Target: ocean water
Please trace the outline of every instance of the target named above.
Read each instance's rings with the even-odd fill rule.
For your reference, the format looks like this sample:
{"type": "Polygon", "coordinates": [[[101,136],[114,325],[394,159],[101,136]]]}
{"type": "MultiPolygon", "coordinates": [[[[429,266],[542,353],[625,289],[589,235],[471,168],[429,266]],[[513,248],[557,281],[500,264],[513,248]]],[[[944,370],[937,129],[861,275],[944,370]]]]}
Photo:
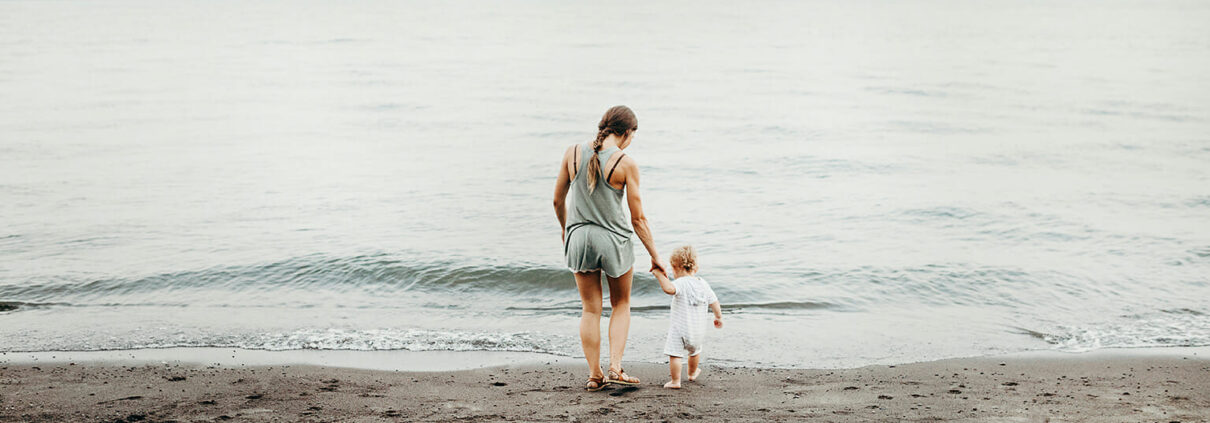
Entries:
{"type": "MultiPolygon", "coordinates": [[[[577,357],[579,303],[572,276],[564,267],[551,198],[559,157],[568,145],[590,141],[601,113],[614,104],[629,104],[638,114],[641,129],[627,153],[641,165],[643,203],[661,252],[689,243],[698,248],[702,270],[724,304],[726,327],[709,335],[706,360],[722,364],[788,367],[838,367],[1026,351],[1210,345],[1210,25],[1210,3],[1173,1],[669,2],[581,3],[509,0],[454,2],[0,2],[0,351],[105,350],[188,346],[286,349],[538,352],[577,357]]],[[[659,361],[669,302],[646,271],[647,257],[640,247],[627,360],[659,361]]]]}

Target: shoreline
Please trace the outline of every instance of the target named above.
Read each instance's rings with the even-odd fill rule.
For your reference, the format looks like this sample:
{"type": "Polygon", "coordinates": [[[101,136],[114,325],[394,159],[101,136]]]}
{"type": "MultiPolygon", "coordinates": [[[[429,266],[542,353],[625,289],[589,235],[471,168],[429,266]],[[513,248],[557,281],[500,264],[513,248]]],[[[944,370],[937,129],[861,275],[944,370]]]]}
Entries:
{"type": "MultiPolygon", "coordinates": [[[[563,364],[582,364],[584,358],[532,352],[494,351],[325,350],[321,349],[291,350],[264,350],[224,347],[170,347],[91,351],[18,351],[0,352],[0,365],[34,365],[40,363],[60,364],[65,363],[115,365],[165,364],[243,367],[272,366],[307,366],[387,371],[422,372],[442,372],[471,370],[484,368],[563,364]]],[[[983,356],[951,357],[920,361],[880,363],[849,367],[786,367],[751,365],[710,364],[715,367],[744,369],[793,370],[848,370],[869,367],[887,366],[891,367],[952,360],[1003,359],[1021,360],[1040,359],[1077,359],[1171,357],[1201,357],[1210,359],[1210,346],[1193,347],[1160,347],[1108,348],[1088,351],[1032,350],[983,356]]],[[[629,365],[665,365],[667,362],[628,361],[629,365]]]]}
{"type": "Polygon", "coordinates": [[[33,365],[39,363],[84,363],[108,365],[170,364],[187,366],[196,365],[225,367],[292,366],[310,366],[367,370],[420,372],[433,371],[455,371],[514,365],[549,364],[580,360],[567,357],[541,353],[496,351],[414,351],[392,350],[370,351],[350,350],[258,350],[235,348],[203,347],[174,347],[127,350],[12,352],[0,353],[0,365],[33,365]]]}
{"type": "MultiPolygon", "coordinates": [[[[666,364],[628,363],[627,372],[644,380],[638,387],[611,386],[602,392],[584,393],[584,368],[579,358],[452,371],[403,371],[309,365],[212,365],[180,362],[118,361],[63,362],[64,357],[25,363],[15,359],[13,352],[0,357],[0,421],[173,421],[186,422],[235,421],[566,421],[726,419],[741,421],[774,420],[867,421],[871,420],[996,421],[1208,421],[1210,412],[1210,348],[1197,348],[1096,351],[1087,353],[1033,352],[990,357],[948,359],[898,365],[874,365],[850,369],[773,369],[706,365],[701,379],[676,392],[659,387],[667,378],[666,364]]],[[[469,358],[460,352],[449,359],[469,358]]]]}

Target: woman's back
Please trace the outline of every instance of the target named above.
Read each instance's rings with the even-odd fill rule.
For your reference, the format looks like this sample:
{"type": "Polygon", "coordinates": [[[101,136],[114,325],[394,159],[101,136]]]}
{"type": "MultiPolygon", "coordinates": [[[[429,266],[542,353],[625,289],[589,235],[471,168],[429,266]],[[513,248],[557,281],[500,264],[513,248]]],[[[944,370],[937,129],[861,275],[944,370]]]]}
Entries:
{"type": "Polygon", "coordinates": [[[633,231],[630,226],[623,206],[624,192],[608,183],[620,159],[614,161],[613,166],[606,167],[614,153],[621,155],[620,150],[616,147],[607,148],[594,155],[590,143],[579,147],[580,161],[577,165],[575,175],[572,182],[573,192],[572,206],[566,227],[567,233],[571,234],[573,230],[587,224],[598,225],[620,238],[628,241],[633,231]],[[588,160],[598,159],[602,173],[595,178],[596,186],[589,192],[588,160]]]}

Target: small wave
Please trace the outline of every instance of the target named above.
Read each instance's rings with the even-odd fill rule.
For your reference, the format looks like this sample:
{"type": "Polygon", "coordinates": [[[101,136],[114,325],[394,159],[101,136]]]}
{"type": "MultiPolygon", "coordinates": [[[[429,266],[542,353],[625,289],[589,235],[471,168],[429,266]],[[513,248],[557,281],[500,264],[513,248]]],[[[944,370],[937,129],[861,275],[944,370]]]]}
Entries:
{"type": "MultiPolygon", "coordinates": [[[[780,310],[787,311],[833,309],[842,309],[839,305],[823,302],[801,301],[784,301],[780,302],[756,303],[723,303],[724,312],[733,312],[746,309],[761,310],[780,310]]],[[[521,311],[577,311],[581,309],[580,303],[543,307],[508,307],[504,310],[521,311]]],[[[658,305],[651,305],[631,306],[630,311],[637,312],[667,311],[670,307],[666,303],[658,305]]]]}
{"type": "Polygon", "coordinates": [[[11,312],[24,309],[24,310],[42,308],[52,306],[56,306],[67,305],[64,303],[39,303],[31,302],[9,301],[0,301],[0,313],[11,312]]]}
{"type": "Polygon", "coordinates": [[[575,290],[574,279],[570,273],[561,268],[518,265],[495,266],[445,262],[410,264],[384,256],[358,256],[349,258],[306,257],[259,265],[218,267],[201,270],[166,273],[138,278],[120,278],[65,282],[57,281],[0,286],[0,298],[20,298],[26,301],[64,301],[71,298],[90,299],[152,291],[174,291],[203,288],[218,289],[235,293],[271,289],[322,289],[342,290],[361,288],[389,291],[436,290],[447,292],[462,292],[482,290],[496,291],[504,289],[516,293],[575,290]]]}
{"type": "MultiPolygon", "coordinates": [[[[435,309],[491,309],[493,305],[512,306],[507,310],[573,312],[580,308],[573,275],[564,268],[516,263],[498,264],[450,259],[443,261],[411,261],[384,254],[348,257],[308,256],[263,264],[219,267],[138,277],[87,280],[53,279],[0,284],[0,301],[6,301],[5,312],[50,305],[69,305],[75,307],[144,305],[204,307],[419,307],[435,309]]],[[[727,309],[745,312],[790,313],[814,310],[849,311],[876,309],[889,304],[961,305],[1022,307],[1036,304],[1038,290],[1045,290],[1060,309],[1075,301],[1118,295],[1122,287],[1078,273],[960,263],[933,263],[913,266],[808,267],[790,271],[761,275],[759,284],[728,283],[725,273],[713,287],[727,309]]],[[[663,310],[668,301],[649,274],[636,274],[631,301],[636,312],[663,310]]],[[[956,207],[913,211],[940,221],[970,219],[979,212],[956,207]]]]}
{"type": "Polygon", "coordinates": [[[503,351],[563,354],[549,338],[528,332],[512,333],[468,332],[409,329],[375,329],[361,330],[327,329],[323,330],[302,330],[286,334],[267,334],[241,341],[233,345],[219,345],[250,349],[277,350],[359,350],[366,351],[389,350],[425,351],[503,351]]]}
{"type": "Polygon", "coordinates": [[[1090,108],[1079,110],[1079,112],[1085,114],[1099,117],[1110,116],[1116,117],[1123,116],[1134,118],[1143,119],[1159,120],[1175,122],[1197,122],[1203,120],[1192,114],[1168,113],[1159,113],[1152,111],[1136,111],[1090,108]]]}
{"type": "Polygon", "coordinates": [[[1210,246],[1204,246],[1202,247],[1196,248],[1189,250],[1189,253],[1199,258],[1210,258],[1210,246]]]}
{"type": "Polygon", "coordinates": [[[936,207],[917,209],[907,209],[899,211],[899,215],[918,220],[965,220],[980,215],[978,211],[966,208],[947,206],[936,207]]]}
{"type": "Polygon", "coordinates": [[[948,93],[942,90],[932,89],[925,89],[905,88],[882,86],[868,86],[864,90],[884,94],[901,95],[905,95],[921,97],[927,97],[940,98],[947,97],[948,93]]]}
{"type": "MultiPolygon", "coordinates": [[[[566,356],[571,341],[554,336],[527,332],[479,332],[413,329],[333,329],[302,329],[285,333],[219,334],[199,335],[195,337],[183,338],[173,333],[155,334],[143,331],[132,337],[111,337],[100,343],[80,342],[64,339],[51,346],[37,350],[77,351],[99,351],[162,348],[210,347],[276,351],[299,350],[410,351],[497,351],[542,353],[566,356]]],[[[7,352],[21,352],[25,350],[13,349],[7,352]]]]}
{"type": "Polygon", "coordinates": [[[989,307],[1030,307],[1036,299],[1033,295],[1039,288],[1058,293],[1063,298],[1088,298],[1099,293],[1099,288],[1083,277],[1056,271],[1040,271],[998,266],[975,266],[959,263],[937,263],[908,267],[879,267],[867,266],[824,273],[812,279],[828,286],[846,287],[863,286],[859,291],[850,290],[847,298],[828,298],[832,302],[857,309],[884,304],[890,299],[902,304],[913,303],[933,305],[955,305],[989,307]]]}
{"type": "Polygon", "coordinates": [[[1025,328],[1017,327],[1013,327],[1014,331],[1018,333],[1023,335],[1027,335],[1033,338],[1045,341],[1050,338],[1054,336],[1053,335],[1042,332],[1032,330],[1025,328]]]}
{"type": "Polygon", "coordinates": [[[1187,308],[1179,308],[1177,309],[1160,310],[1161,312],[1171,314],[1184,314],[1196,316],[1204,316],[1207,314],[1200,311],[1195,310],[1187,308]]]}
{"type": "Polygon", "coordinates": [[[1023,333],[1042,340],[1063,351],[1080,352],[1109,348],[1178,347],[1210,346],[1210,317],[1200,311],[1182,308],[1162,311],[1143,316],[1124,316],[1122,321],[1095,325],[1063,326],[1051,331],[1037,331],[1019,328],[1023,333]]]}
{"type": "Polygon", "coordinates": [[[757,303],[747,303],[727,304],[727,308],[731,310],[754,309],[785,310],[806,310],[839,309],[844,308],[838,305],[826,302],[800,301],[783,301],[779,302],[757,303]]]}
{"type": "MultiPolygon", "coordinates": [[[[491,294],[506,292],[515,297],[546,298],[578,298],[573,276],[565,269],[557,267],[519,264],[496,265],[449,261],[408,262],[385,255],[370,255],[345,258],[309,256],[265,264],[217,267],[200,270],[165,273],[143,277],[66,281],[58,280],[0,285],[0,298],[31,303],[71,303],[79,305],[94,305],[103,303],[146,302],[147,294],[188,293],[204,291],[242,294],[296,291],[359,292],[377,296],[384,296],[412,291],[450,295],[465,294],[491,294]]],[[[657,296],[659,289],[649,274],[636,275],[632,296],[657,296]]]]}

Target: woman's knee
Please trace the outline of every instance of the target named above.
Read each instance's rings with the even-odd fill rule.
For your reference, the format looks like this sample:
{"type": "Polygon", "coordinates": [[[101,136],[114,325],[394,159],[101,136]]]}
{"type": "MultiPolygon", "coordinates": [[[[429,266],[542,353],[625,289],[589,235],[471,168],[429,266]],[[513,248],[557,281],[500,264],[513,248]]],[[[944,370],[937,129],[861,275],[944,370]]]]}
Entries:
{"type": "Polygon", "coordinates": [[[629,311],[630,307],[630,302],[629,295],[616,295],[616,296],[611,293],[610,298],[611,308],[616,311],[629,311]]]}
{"type": "Polygon", "coordinates": [[[594,316],[598,318],[602,315],[602,306],[599,302],[595,304],[584,302],[582,305],[582,315],[591,317],[594,316]]]}

